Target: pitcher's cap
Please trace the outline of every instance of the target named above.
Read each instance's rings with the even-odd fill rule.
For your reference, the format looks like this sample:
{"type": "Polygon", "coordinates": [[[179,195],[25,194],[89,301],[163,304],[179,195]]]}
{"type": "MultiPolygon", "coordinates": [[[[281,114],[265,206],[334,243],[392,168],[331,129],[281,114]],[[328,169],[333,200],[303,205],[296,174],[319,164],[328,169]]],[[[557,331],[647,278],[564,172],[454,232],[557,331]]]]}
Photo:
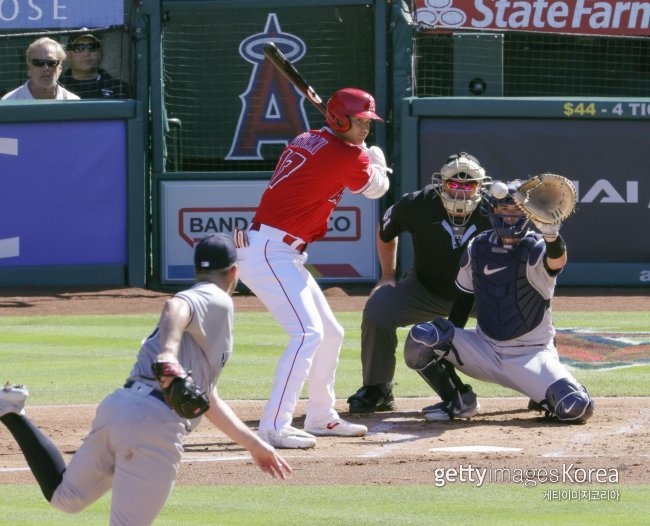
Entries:
{"type": "Polygon", "coordinates": [[[233,265],[237,260],[237,250],[233,238],[225,234],[220,233],[212,235],[202,239],[195,247],[194,264],[196,270],[208,270],[225,269],[233,265]]]}

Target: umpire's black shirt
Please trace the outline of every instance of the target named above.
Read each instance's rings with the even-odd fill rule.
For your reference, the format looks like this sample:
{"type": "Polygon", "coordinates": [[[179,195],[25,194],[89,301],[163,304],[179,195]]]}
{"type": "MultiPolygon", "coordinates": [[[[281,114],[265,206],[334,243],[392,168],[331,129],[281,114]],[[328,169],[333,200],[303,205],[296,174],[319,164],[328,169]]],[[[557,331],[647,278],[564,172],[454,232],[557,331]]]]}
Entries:
{"type": "Polygon", "coordinates": [[[454,299],[458,293],[454,283],[459,269],[460,257],[466,248],[468,241],[478,233],[491,228],[490,220],[481,214],[477,206],[465,226],[464,232],[459,237],[453,232],[445,206],[431,184],[427,185],[423,190],[404,195],[401,199],[387,210],[382,219],[380,227],[380,238],[385,242],[389,242],[403,232],[411,232],[414,251],[414,269],[420,282],[433,294],[448,300],[454,299]]]}

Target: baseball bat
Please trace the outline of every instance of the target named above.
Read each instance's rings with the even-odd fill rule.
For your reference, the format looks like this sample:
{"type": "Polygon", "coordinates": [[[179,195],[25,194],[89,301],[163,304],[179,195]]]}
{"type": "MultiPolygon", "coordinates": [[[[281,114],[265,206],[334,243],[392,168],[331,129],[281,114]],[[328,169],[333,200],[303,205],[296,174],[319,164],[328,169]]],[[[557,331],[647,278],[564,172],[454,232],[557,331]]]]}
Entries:
{"type": "Polygon", "coordinates": [[[294,86],[324,115],[326,114],[326,107],[321,99],[312,87],[308,84],[306,80],[296,68],[277,47],[273,42],[267,42],[264,47],[263,51],[265,55],[271,62],[289,81],[294,86]]]}

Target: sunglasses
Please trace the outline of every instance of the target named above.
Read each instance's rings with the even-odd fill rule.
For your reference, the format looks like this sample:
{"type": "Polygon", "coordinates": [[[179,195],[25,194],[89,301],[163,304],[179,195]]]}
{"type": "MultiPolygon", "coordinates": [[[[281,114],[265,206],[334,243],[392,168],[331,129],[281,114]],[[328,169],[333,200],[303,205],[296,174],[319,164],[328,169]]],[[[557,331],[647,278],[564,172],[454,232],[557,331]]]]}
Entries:
{"type": "Polygon", "coordinates": [[[467,181],[449,180],[445,182],[447,189],[453,190],[468,191],[472,191],[476,189],[478,183],[475,181],[467,181]]]}
{"type": "Polygon", "coordinates": [[[35,67],[41,68],[46,66],[52,69],[55,68],[61,64],[61,60],[47,60],[33,59],[29,62],[35,67]]]}
{"type": "Polygon", "coordinates": [[[100,49],[101,47],[98,43],[94,42],[89,42],[91,43],[81,43],[72,45],[70,49],[75,52],[90,51],[96,51],[100,49]]]}

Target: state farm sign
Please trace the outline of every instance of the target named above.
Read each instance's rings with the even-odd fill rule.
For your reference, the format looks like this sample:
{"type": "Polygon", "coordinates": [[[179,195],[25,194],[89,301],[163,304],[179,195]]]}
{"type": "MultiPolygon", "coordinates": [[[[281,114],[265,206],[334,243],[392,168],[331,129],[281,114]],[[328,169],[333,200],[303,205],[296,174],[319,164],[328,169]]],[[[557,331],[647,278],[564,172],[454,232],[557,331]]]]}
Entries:
{"type": "Polygon", "coordinates": [[[650,1],[588,0],[421,0],[415,0],[416,11],[415,18],[417,23],[433,27],[462,28],[488,30],[510,30],[605,35],[627,35],[650,36],[650,1]]]}

